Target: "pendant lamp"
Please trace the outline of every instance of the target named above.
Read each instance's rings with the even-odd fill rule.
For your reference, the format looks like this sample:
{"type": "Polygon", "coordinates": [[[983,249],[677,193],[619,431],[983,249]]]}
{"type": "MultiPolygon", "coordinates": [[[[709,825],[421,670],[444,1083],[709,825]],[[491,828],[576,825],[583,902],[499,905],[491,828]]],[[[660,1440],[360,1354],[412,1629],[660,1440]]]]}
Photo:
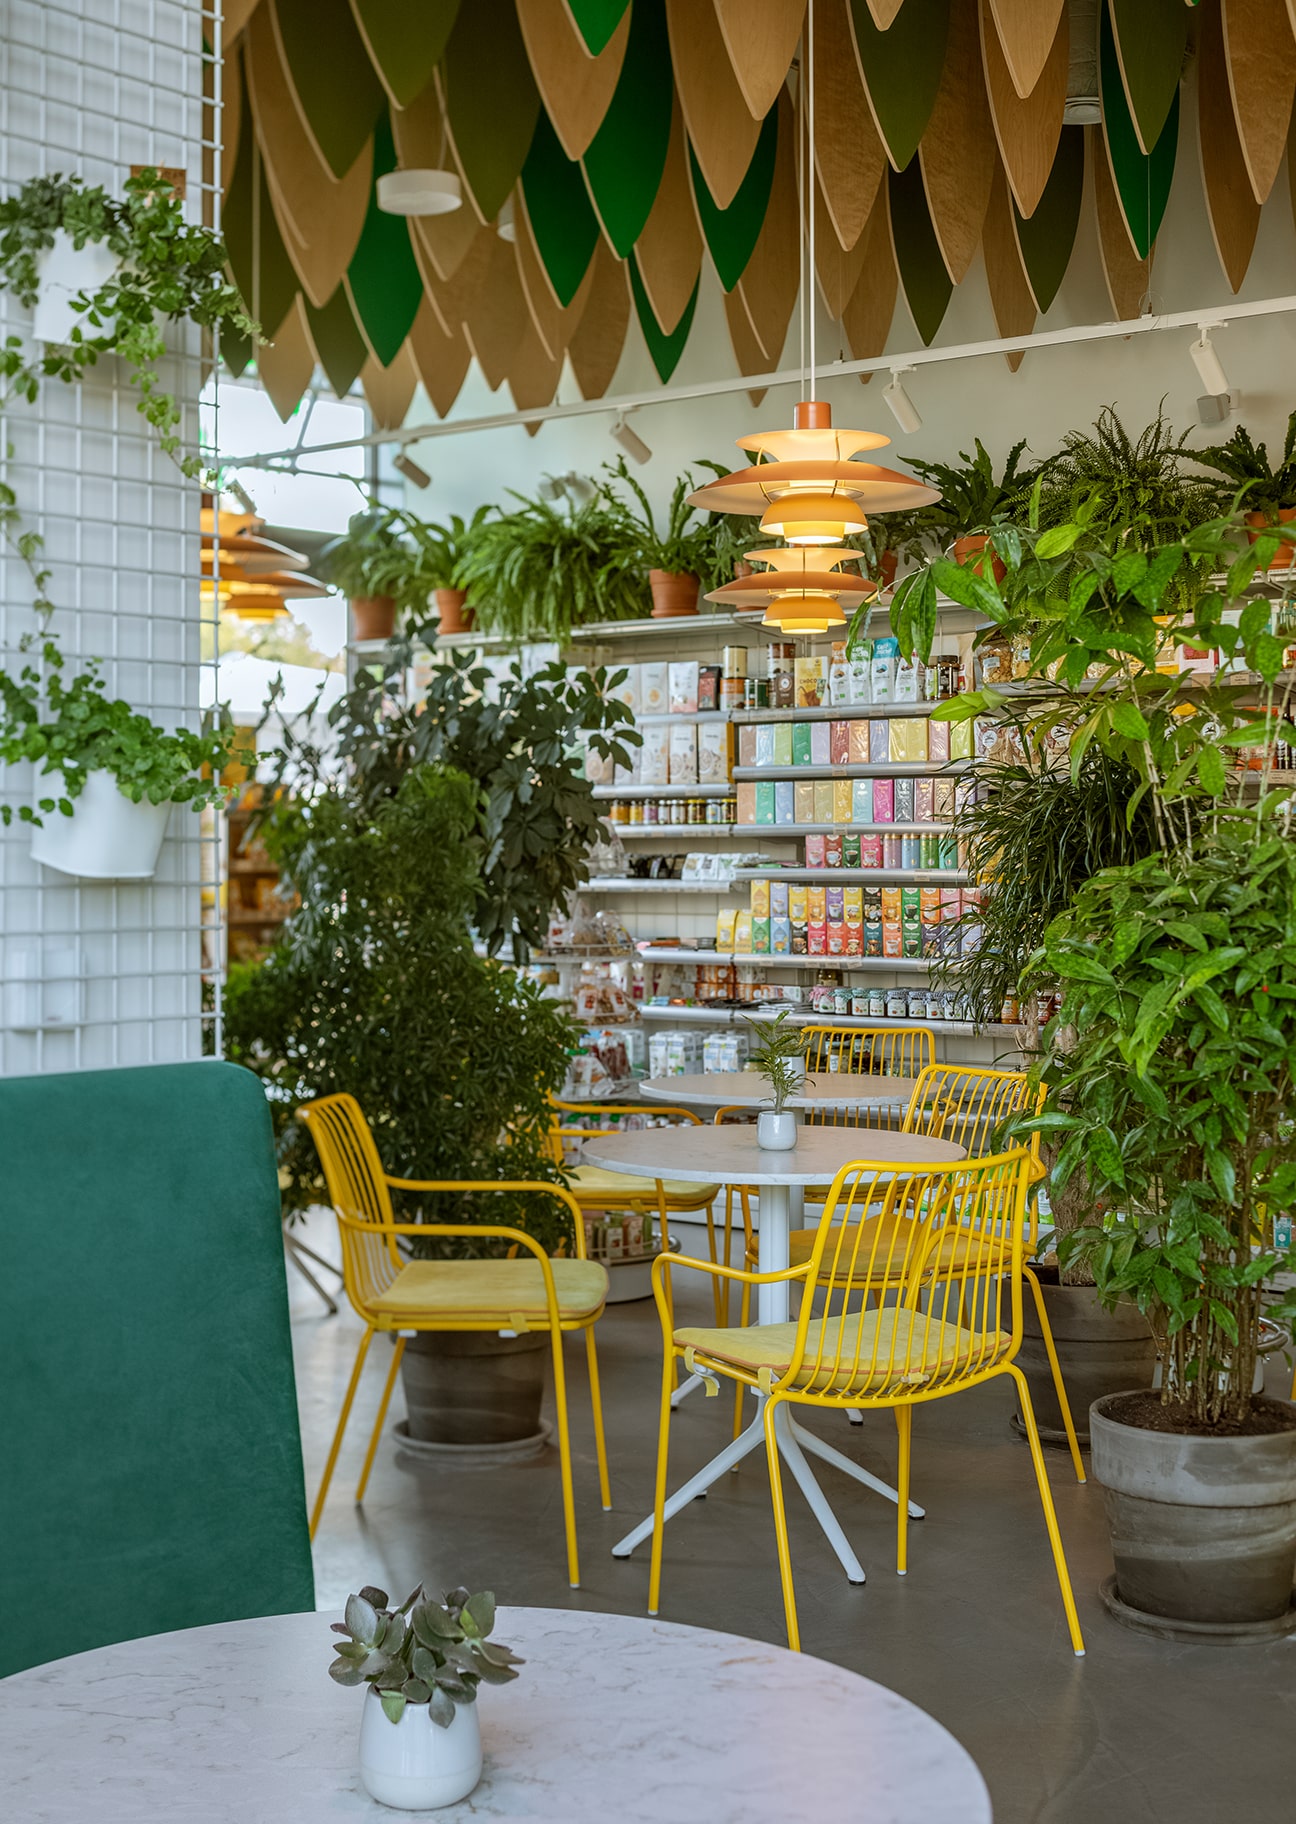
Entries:
{"type": "Polygon", "coordinates": [[[876,582],[842,570],[841,565],[859,562],[860,552],[846,547],[804,547],[761,547],[746,554],[748,563],[769,565],[768,573],[735,579],[710,592],[705,599],[735,609],[764,607],[763,625],[789,633],[822,633],[845,622],[845,609],[854,609],[877,594],[876,582]]]}

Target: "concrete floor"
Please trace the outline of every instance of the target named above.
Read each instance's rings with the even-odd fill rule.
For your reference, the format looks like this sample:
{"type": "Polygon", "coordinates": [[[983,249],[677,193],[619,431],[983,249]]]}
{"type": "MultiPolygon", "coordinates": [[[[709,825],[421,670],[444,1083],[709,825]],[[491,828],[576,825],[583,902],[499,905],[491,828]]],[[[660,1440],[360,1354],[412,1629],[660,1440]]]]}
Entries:
{"type": "MultiPolygon", "coordinates": [[[[912,1491],[929,1516],[910,1526],[909,1576],[895,1576],[892,1505],[826,1467],[821,1480],[869,1576],[865,1587],[850,1586],[792,1484],[788,1499],[803,1648],[890,1686],[940,1720],[972,1753],[988,1782],[998,1824],[1242,1824],[1243,1818],[1296,1818],[1296,1642],[1231,1649],[1163,1644],[1125,1631],[1104,1614],[1096,1590],[1111,1568],[1098,1486],[1075,1484],[1066,1455],[1049,1451],[1052,1484],[1089,1652],[1083,1661],[1071,1656],[1027,1450],[1008,1431],[1012,1397],[1007,1382],[916,1411],[912,1491]]],[[[427,1469],[384,1443],[361,1511],[351,1498],[388,1360],[385,1343],[374,1346],[315,1549],[318,1604],[331,1607],[366,1581],[403,1594],[418,1581],[493,1587],[501,1602],[642,1614],[647,1600],[647,1547],[621,1562],[608,1549],[651,1505],[660,1347],[657,1313],[651,1301],[612,1307],[598,1326],[614,1512],[599,1508],[582,1344],[568,1345],[582,1589],[566,1583],[556,1451],[515,1469],[445,1473],[427,1469]]],[[[755,1456],[667,1527],[662,1617],[784,1643],[783,1616],[764,1461],[755,1456]]],[[[349,1309],[331,1319],[307,1284],[289,1272],[307,1484],[314,1493],[360,1329],[349,1309]]],[[[699,1467],[727,1440],[731,1401],[692,1395],[673,1420],[671,1486],[699,1467]]],[[[804,1420],[878,1474],[895,1474],[895,1430],[889,1415],[868,1415],[861,1430],[828,1413],[804,1420]]],[[[682,1321],[709,1322],[709,1293],[680,1304],[682,1321]]],[[[310,1241],[329,1250],[328,1224],[315,1222],[310,1241]]],[[[398,1392],[389,1422],[404,1416],[398,1392]]]]}

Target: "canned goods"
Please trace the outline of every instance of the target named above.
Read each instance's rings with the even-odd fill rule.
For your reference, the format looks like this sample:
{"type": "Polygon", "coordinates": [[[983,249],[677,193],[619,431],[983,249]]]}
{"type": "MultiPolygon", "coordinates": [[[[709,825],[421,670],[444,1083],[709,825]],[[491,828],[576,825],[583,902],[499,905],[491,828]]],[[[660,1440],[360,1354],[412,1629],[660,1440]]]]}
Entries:
{"type": "Polygon", "coordinates": [[[746,679],[748,668],[748,653],[746,647],[734,646],[724,646],[722,653],[722,669],[724,677],[746,679]]]}
{"type": "Polygon", "coordinates": [[[645,805],[643,800],[634,800],[629,802],[629,823],[641,826],[645,821],[645,805]]]}

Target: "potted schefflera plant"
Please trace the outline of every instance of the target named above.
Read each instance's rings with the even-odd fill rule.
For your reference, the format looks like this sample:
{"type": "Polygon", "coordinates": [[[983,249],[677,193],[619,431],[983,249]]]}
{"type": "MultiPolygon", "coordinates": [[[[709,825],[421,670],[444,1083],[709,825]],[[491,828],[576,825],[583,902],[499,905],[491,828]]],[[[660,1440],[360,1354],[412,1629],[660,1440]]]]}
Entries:
{"type": "Polygon", "coordinates": [[[746,1021],[754,1040],[748,1058],[769,1085],[771,1107],[760,1109],[757,1122],[757,1145],[766,1150],[788,1150],[795,1147],[797,1136],[797,1115],[786,1106],[789,1099],[800,1091],[806,1081],[804,1040],[798,1026],[788,1024],[792,1010],[786,1008],[768,1022],[746,1021]]]}
{"type": "Polygon", "coordinates": [[[387,1592],[368,1586],[347,1599],[343,1623],[332,1623],[336,1655],[328,1671],[343,1686],[367,1686],[360,1732],[360,1777],[371,1797],[395,1809],[433,1809],[457,1802],[472,1791],[481,1777],[482,1753],[476,1702],[479,1684],[504,1684],[516,1678],[521,1658],[490,1637],[496,1615],[494,1594],[455,1589],[436,1602],[420,1584],[397,1610],[389,1608],[387,1592]]]}
{"type": "MultiPolygon", "coordinates": [[[[165,731],[123,700],[110,698],[103,688],[98,660],[88,660],[70,682],[64,678],[65,659],[55,640],[47,639],[40,648],[45,671],[27,661],[15,675],[0,669],[0,761],[32,761],[35,770],[32,803],[18,807],[18,819],[33,826],[31,852],[34,860],[73,876],[90,879],[148,879],[154,874],[172,804],[186,804],[196,811],[225,799],[219,775],[229,759],[231,736],[227,729],[165,731]]],[[[12,822],[13,806],[0,807],[5,824],[12,822]]]]}

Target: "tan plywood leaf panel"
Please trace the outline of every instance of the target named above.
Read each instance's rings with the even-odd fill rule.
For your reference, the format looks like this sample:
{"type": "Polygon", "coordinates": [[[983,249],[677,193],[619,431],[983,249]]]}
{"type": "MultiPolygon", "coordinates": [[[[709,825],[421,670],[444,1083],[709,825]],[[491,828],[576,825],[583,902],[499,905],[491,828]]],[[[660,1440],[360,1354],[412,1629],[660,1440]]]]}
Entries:
{"type": "Polygon", "coordinates": [[[259,0],[225,0],[222,12],[222,38],[223,52],[227,54],[258,8],[259,0]]]}
{"type": "Polygon", "coordinates": [[[1012,193],[1022,216],[1032,216],[1047,184],[1057,150],[1067,96],[1069,31],[1066,13],[1061,15],[1051,49],[1035,88],[1024,98],[1017,93],[992,16],[990,0],[979,0],[982,58],[996,140],[1012,193]]]}
{"type": "Polygon", "coordinates": [[[445,333],[456,333],[472,311],[487,280],[497,237],[494,229],[477,224],[472,210],[475,231],[467,252],[449,279],[441,280],[420,229],[425,225],[417,218],[411,219],[411,242],[423,281],[424,291],[445,333]]]}
{"type": "Polygon", "coordinates": [[[597,57],[589,57],[583,38],[574,25],[565,0],[516,0],[519,22],[540,96],[568,159],[582,158],[606,113],[623,66],[630,27],[630,12],[627,8],[606,46],[597,57]]]}
{"type": "Polygon", "coordinates": [[[222,197],[228,194],[237,160],[243,111],[243,63],[240,51],[236,50],[224,57],[222,64],[222,106],[221,115],[222,133],[220,179],[222,197]]]}
{"type": "Polygon", "coordinates": [[[863,256],[860,277],[842,315],[843,328],[853,358],[862,360],[881,353],[885,347],[894,314],[898,290],[898,279],[889,220],[889,187],[885,183],[880,186],[874,206],[861,237],[863,256]]]}
{"type": "Polygon", "coordinates": [[[1296,88],[1296,17],[1287,9],[1296,7],[1296,0],[1222,0],[1222,36],[1229,87],[1241,153],[1255,202],[1264,203],[1273,187],[1287,140],[1296,88]]]}
{"type": "Polygon", "coordinates": [[[258,378],[268,394],[281,421],[288,421],[311,382],[317,361],[311,340],[302,296],[299,292],[275,335],[273,341],[262,344],[256,352],[258,378]]]}
{"type": "Polygon", "coordinates": [[[880,30],[886,30],[893,22],[904,0],[867,0],[868,6],[875,22],[880,30]]]}
{"type": "Polygon", "coordinates": [[[815,0],[815,163],[827,210],[841,247],[854,249],[872,210],[889,160],[868,106],[856,56],[849,15],[849,0],[815,0]]]}
{"type": "MultiPolygon", "coordinates": [[[[448,141],[437,84],[431,81],[407,109],[391,111],[391,121],[398,164],[403,169],[458,169],[448,141]]],[[[450,279],[469,249],[480,225],[473,208],[465,202],[460,208],[443,216],[410,218],[410,229],[421,234],[426,251],[439,278],[450,279]]]]}
{"type": "Polygon", "coordinates": [[[418,309],[407,340],[418,376],[438,417],[446,418],[461,390],[471,357],[466,339],[459,328],[447,334],[426,297],[418,309]]]}
{"type": "Polygon", "coordinates": [[[752,118],[732,68],[713,6],[706,0],[666,0],[667,20],[676,85],[689,138],[707,186],[718,208],[730,206],[748,169],[759,137],[761,122],[752,118]]]}
{"type": "Polygon", "coordinates": [[[385,369],[372,354],[361,371],[360,380],[367,401],[373,414],[376,428],[383,430],[399,429],[404,423],[418,378],[413,358],[407,340],[391,364],[385,369]]]}
{"type": "MultiPolygon", "coordinates": [[[[754,331],[748,314],[741,299],[740,288],[724,295],[724,307],[729,336],[739,373],[745,376],[766,373],[775,365],[768,361],[761,343],[754,331]]],[[[749,389],[748,397],[754,407],[758,407],[765,397],[766,388],[749,389]]]]}
{"type": "Polygon", "coordinates": [[[1219,10],[1213,6],[1202,7],[1198,53],[1199,146],[1207,209],[1217,253],[1232,292],[1237,293],[1249,267],[1259,225],[1261,205],[1254,194],[1230,92],[1226,68],[1225,37],[1219,10]]]}
{"type": "Polygon", "coordinates": [[[692,297],[700,269],[703,243],[690,181],[682,110],[678,94],[674,98],[670,141],[663,175],[651,213],[634,249],[640,278],[654,315],[664,334],[670,334],[677,326],[692,297]]]}
{"type": "Polygon", "coordinates": [[[372,182],[372,144],[367,146],[341,181],[320,159],[294,105],[275,24],[273,8],[263,4],[253,16],[245,36],[245,74],[253,120],[263,156],[268,183],[288,254],[313,306],[322,309],[334,293],[359,243],[369,202],[372,182]]]}
{"type": "MultiPolygon", "coordinates": [[[[716,14],[735,77],[753,119],[762,120],[783,86],[796,51],[806,13],[806,0],[714,0],[716,14]]],[[[814,22],[817,41],[821,6],[816,5],[814,22]]]]}
{"type": "Polygon", "coordinates": [[[627,270],[600,235],[593,259],[593,281],[589,299],[567,351],[582,399],[602,398],[613,381],[625,341],[631,305],[627,270]]]}
{"type": "Polygon", "coordinates": [[[469,345],[492,391],[496,390],[504,381],[530,319],[522,289],[512,245],[493,234],[485,280],[472,307],[464,313],[462,321],[469,345]]]}
{"type": "MultiPolygon", "coordinates": [[[[528,319],[520,341],[509,364],[506,382],[515,407],[518,411],[546,406],[553,401],[562,371],[563,357],[561,352],[555,357],[547,350],[533,321],[528,319]]],[[[538,429],[538,423],[534,426],[528,425],[527,430],[538,429]]]]}
{"type": "Polygon", "coordinates": [[[769,370],[778,366],[787,333],[788,322],[796,305],[799,281],[799,214],[797,190],[797,126],[793,106],[786,88],[778,94],[778,141],[769,203],[755,246],[737,286],[753,332],[766,357],[769,370]]]}
{"type": "MultiPolygon", "coordinates": [[[[1033,328],[1037,313],[1035,300],[1022,264],[1014,230],[1011,198],[1002,166],[996,166],[984,226],[984,256],[988,286],[997,327],[1001,338],[1027,334],[1033,328]]],[[[1022,362],[1024,351],[1015,351],[1004,355],[1009,367],[1014,373],[1022,362]]]]}
{"type": "Polygon", "coordinates": [[[820,292],[830,316],[837,322],[841,319],[847,302],[853,293],[861,275],[865,256],[865,240],[862,234],[852,249],[844,250],[840,245],[834,232],[820,188],[816,185],[814,198],[815,218],[815,269],[820,292]]]}
{"type": "Polygon", "coordinates": [[[946,58],[932,114],[919,147],[919,158],[933,226],[945,266],[955,285],[964,279],[979,245],[993,178],[999,162],[979,47],[978,0],[951,0],[946,58]]]}
{"type": "Polygon", "coordinates": [[[1023,99],[1032,93],[1048,60],[1067,0],[990,0],[990,6],[1005,61],[1017,95],[1023,99]]]}
{"type": "Polygon", "coordinates": [[[514,192],[515,252],[519,276],[528,310],[546,354],[559,362],[578,324],[593,287],[594,269],[592,260],[570,304],[565,309],[558,304],[538,253],[526,211],[522,187],[519,183],[514,192]]]}
{"type": "Polygon", "coordinates": [[[1094,177],[1094,194],[1100,252],[1107,287],[1116,320],[1125,321],[1140,316],[1149,288],[1154,248],[1146,260],[1140,259],[1132,246],[1115,187],[1102,128],[1086,128],[1089,140],[1088,163],[1094,177]]]}

